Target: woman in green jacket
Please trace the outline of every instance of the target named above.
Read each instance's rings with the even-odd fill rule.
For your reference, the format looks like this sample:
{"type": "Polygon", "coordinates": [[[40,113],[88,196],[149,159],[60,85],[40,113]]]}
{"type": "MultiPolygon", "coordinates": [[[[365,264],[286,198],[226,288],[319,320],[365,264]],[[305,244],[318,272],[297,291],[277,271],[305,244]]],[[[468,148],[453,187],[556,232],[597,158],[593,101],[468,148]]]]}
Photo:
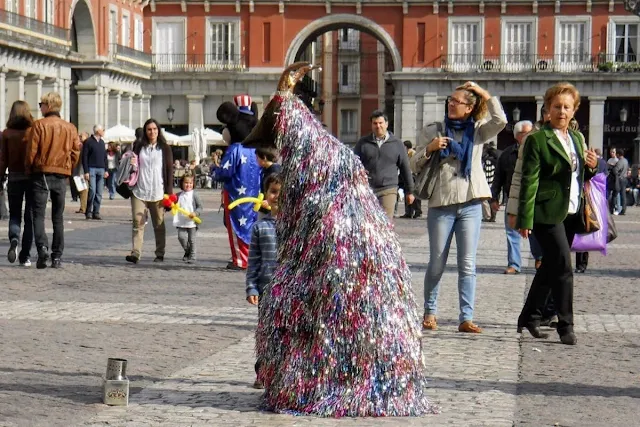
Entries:
{"type": "Polygon", "coordinates": [[[587,149],[586,145],[578,132],[569,129],[569,124],[580,104],[579,91],[570,83],[559,83],[548,89],[543,99],[551,120],[543,128],[529,136],[524,147],[522,175],[517,223],[517,227],[524,238],[528,238],[532,231],[542,248],[544,260],[537,271],[518,321],[518,333],[525,327],[535,338],[547,338],[539,329],[541,312],[550,289],[559,315],[557,330],[562,343],[575,346],[577,340],[573,330],[573,276],[570,249],[574,237],[583,225],[583,220],[578,213],[583,202],[583,181],[594,175],[597,159],[595,152],[587,149]]]}

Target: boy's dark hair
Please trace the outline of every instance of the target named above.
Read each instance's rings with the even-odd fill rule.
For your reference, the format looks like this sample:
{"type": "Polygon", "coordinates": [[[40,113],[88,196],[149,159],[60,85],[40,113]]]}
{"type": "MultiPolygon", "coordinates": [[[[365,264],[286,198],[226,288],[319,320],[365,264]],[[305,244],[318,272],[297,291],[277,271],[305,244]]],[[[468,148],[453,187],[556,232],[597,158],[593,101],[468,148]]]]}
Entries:
{"type": "Polygon", "coordinates": [[[282,185],[282,179],[280,175],[280,174],[275,173],[267,176],[265,180],[265,184],[264,188],[268,191],[269,187],[273,184],[277,184],[282,185]]]}
{"type": "Polygon", "coordinates": [[[619,157],[623,157],[625,152],[624,149],[620,148],[616,149],[616,155],[619,157]]]}
{"type": "Polygon", "coordinates": [[[412,149],[413,147],[412,143],[410,142],[412,141],[407,140],[406,139],[403,143],[406,148],[408,149],[412,149]]]}
{"type": "Polygon", "coordinates": [[[256,148],[256,154],[260,159],[272,162],[276,161],[278,157],[278,151],[276,148],[266,147],[259,147],[261,148],[256,148]]]}
{"type": "Polygon", "coordinates": [[[388,122],[388,117],[386,113],[384,111],[380,110],[375,110],[371,113],[370,117],[370,121],[372,121],[375,119],[382,117],[384,118],[385,122],[388,122]]]}

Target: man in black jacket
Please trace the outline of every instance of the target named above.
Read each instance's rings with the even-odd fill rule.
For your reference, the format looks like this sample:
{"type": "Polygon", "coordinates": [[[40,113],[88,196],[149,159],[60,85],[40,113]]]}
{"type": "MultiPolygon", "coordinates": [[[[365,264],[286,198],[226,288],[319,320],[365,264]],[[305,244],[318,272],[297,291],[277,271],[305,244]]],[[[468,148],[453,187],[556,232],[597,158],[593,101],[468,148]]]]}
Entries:
{"type": "Polygon", "coordinates": [[[403,189],[409,204],[413,203],[416,198],[413,194],[414,186],[412,174],[409,164],[409,160],[405,146],[400,140],[388,131],[388,117],[382,110],[375,110],[370,117],[373,133],[361,138],[356,144],[354,152],[360,159],[368,174],[370,185],[388,217],[392,222],[397,195],[398,185],[398,170],[402,176],[403,189]]]}
{"type": "Polygon", "coordinates": [[[107,165],[107,156],[104,139],[102,139],[104,132],[102,125],[95,125],[93,128],[93,134],[84,142],[82,150],[82,163],[85,174],[85,179],[89,185],[89,191],[85,215],[86,219],[90,219],[101,220],[100,211],[103,190],[105,183],[105,179],[108,178],[107,165]]]}

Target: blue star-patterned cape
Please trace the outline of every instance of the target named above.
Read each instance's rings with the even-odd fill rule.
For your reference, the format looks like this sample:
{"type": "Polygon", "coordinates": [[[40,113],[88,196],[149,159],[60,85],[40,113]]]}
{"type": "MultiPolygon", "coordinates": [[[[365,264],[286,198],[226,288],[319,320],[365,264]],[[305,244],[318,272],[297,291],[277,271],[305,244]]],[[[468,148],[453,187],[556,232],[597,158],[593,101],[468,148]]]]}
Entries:
{"type": "MultiPolygon", "coordinates": [[[[221,181],[229,196],[229,204],[240,197],[258,197],[260,190],[260,181],[261,171],[256,158],[255,149],[246,148],[240,143],[234,143],[227,149],[220,162],[220,167],[215,168],[211,175],[214,180],[221,181]]],[[[251,238],[251,229],[257,218],[257,213],[253,209],[254,203],[243,203],[230,210],[231,224],[236,235],[246,244],[250,244],[251,238]]]]}

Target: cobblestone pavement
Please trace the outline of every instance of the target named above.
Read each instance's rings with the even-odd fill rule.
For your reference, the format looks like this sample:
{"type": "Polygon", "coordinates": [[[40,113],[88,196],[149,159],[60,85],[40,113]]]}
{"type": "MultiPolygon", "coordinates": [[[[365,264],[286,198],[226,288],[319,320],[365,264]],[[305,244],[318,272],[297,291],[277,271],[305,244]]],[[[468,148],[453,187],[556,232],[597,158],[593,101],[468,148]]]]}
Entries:
{"type": "MultiPolygon", "coordinates": [[[[217,192],[205,192],[205,220],[199,235],[199,264],[186,266],[173,228],[169,227],[166,263],[153,264],[153,234],[147,229],[145,251],[140,264],[133,266],[123,260],[130,246],[129,204],[122,199],[106,200],[102,212],[105,221],[85,221],[70,201],[67,208],[65,261],[63,270],[24,269],[0,260],[0,404],[0,426],[289,426],[306,425],[473,426],[552,425],[567,426],[636,426],[639,389],[640,313],[638,309],[640,210],[629,208],[627,217],[616,217],[620,236],[611,246],[608,258],[592,254],[588,273],[576,277],[575,312],[579,344],[574,347],[559,345],[556,335],[543,341],[515,333],[515,323],[533,270],[529,267],[519,276],[505,276],[506,246],[503,227],[501,223],[483,224],[478,260],[478,283],[475,320],[486,332],[475,336],[457,334],[457,280],[454,247],[440,293],[439,331],[424,333],[423,344],[432,401],[439,405],[443,413],[422,418],[350,419],[322,419],[271,414],[259,411],[260,392],[253,389],[253,331],[258,311],[244,302],[243,274],[224,270],[228,257],[217,192]],[[101,383],[108,357],[126,357],[131,387],[129,407],[108,407],[101,404],[101,383]]],[[[421,306],[424,275],[428,256],[425,220],[395,220],[412,273],[415,296],[421,306]]],[[[7,250],[6,222],[0,222],[0,250],[7,250]]]]}

